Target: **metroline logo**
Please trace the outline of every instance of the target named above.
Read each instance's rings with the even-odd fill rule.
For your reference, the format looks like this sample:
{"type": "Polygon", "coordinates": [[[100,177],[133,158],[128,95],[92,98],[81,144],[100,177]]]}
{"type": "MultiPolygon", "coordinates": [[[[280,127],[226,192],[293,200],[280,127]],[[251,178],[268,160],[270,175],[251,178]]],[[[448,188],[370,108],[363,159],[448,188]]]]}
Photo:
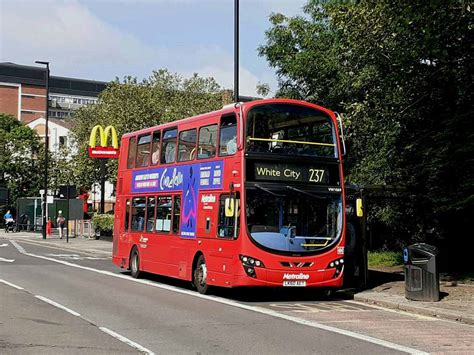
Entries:
{"type": "Polygon", "coordinates": [[[299,273],[301,274],[293,274],[285,273],[283,276],[283,280],[308,280],[310,276],[307,274],[299,273]]]}

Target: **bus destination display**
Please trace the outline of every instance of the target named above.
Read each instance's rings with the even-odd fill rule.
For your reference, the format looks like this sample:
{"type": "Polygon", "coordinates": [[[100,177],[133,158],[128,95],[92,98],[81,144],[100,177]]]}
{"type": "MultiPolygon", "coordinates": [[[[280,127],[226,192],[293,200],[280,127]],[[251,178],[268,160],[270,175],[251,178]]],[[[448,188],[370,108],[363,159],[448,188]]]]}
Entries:
{"type": "Polygon", "coordinates": [[[285,164],[254,163],[254,176],[255,180],[268,181],[280,181],[297,182],[317,184],[329,184],[329,172],[326,168],[320,167],[300,166],[285,164]]]}

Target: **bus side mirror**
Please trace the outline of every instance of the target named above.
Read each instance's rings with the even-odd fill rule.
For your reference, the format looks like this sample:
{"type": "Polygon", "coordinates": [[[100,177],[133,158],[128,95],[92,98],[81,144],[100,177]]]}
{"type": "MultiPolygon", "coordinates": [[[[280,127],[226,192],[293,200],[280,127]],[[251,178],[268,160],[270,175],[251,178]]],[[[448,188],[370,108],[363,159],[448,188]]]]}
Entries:
{"type": "Polygon", "coordinates": [[[226,198],[225,201],[225,217],[233,217],[235,212],[235,199],[233,198],[226,198]]]}
{"type": "Polygon", "coordinates": [[[356,213],[357,217],[363,217],[364,215],[362,200],[361,198],[357,198],[356,201],[356,213]]]}

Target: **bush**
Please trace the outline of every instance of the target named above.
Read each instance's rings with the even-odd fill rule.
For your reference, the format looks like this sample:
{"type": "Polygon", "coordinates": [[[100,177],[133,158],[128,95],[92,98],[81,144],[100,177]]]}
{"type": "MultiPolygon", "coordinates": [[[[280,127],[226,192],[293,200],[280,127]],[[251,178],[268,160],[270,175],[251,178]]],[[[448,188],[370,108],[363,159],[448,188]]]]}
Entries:
{"type": "Polygon", "coordinates": [[[114,215],[106,214],[95,214],[92,218],[92,222],[96,230],[96,231],[105,232],[111,232],[113,231],[114,219],[114,215]]]}

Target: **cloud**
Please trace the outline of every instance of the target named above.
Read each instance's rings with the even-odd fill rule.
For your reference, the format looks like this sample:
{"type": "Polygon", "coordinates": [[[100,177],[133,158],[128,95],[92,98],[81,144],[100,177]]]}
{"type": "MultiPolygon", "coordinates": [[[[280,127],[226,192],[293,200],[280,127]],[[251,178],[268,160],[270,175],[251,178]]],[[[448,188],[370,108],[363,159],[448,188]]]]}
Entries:
{"type": "MultiPolygon", "coordinates": [[[[221,47],[202,44],[192,48],[167,43],[152,46],[126,31],[126,27],[115,26],[101,19],[93,13],[93,5],[89,7],[75,0],[55,1],[51,0],[35,1],[9,0],[0,0],[0,61],[11,61],[19,64],[34,65],[35,60],[50,60],[52,75],[78,77],[106,81],[127,75],[132,75],[141,78],[148,76],[154,69],[165,68],[187,75],[196,72],[203,76],[213,76],[222,87],[233,88],[233,54],[221,47]]],[[[259,81],[259,77],[241,65],[240,70],[240,94],[245,95],[256,95],[256,86],[259,81]]],[[[274,4],[270,1],[263,1],[265,6],[273,7],[288,3],[288,1],[279,0],[274,4]]],[[[165,3],[171,0],[160,0],[165,3]]],[[[110,6],[116,5],[111,1],[110,6]]],[[[191,0],[179,0],[185,2],[191,0]]]]}
{"type": "MultiPolygon", "coordinates": [[[[233,89],[234,83],[234,62],[233,53],[230,53],[217,46],[203,46],[192,49],[193,68],[188,66],[189,70],[185,72],[185,75],[190,75],[195,72],[202,76],[210,76],[216,79],[219,84],[225,88],[229,89],[233,89]]],[[[240,65],[239,68],[239,93],[242,95],[256,96],[256,85],[260,82],[259,78],[244,67],[240,65]]]]}
{"type": "Polygon", "coordinates": [[[106,66],[120,64],[132,64],[137,61],[150,58],[153,54],[153,50],[135,38],[101,21],[84,6],[76,1],[49,2],[38,2],[11,1],[2,3],[1,20],[1,40],[0,56],[2,61],[8,60],[25,64],[30,64],[39,59],[51,61],[52,67],[57,72],[67,75],[67,71],[71,70],[77,72],[91,65],[106,66]]]}

